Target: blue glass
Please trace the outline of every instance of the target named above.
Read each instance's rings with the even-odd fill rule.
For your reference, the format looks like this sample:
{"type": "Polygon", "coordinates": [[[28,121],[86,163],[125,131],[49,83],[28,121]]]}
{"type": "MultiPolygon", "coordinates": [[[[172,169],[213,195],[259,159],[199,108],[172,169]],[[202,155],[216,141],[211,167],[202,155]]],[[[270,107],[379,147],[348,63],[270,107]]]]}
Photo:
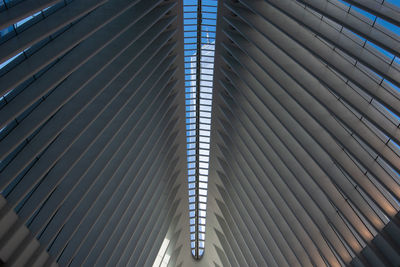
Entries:
{"type": "Polygon", "coordinates": [[[217,1],[213,0],[208,0],[202,1],[200,6],[202,19],[199,25],[197,25],[198,11],[197,1],[189,0],[184,0],[184,28],[185,92],[187,141],[188,178],[189,210],[196,209],[201,217],[195,217],[191,211],[190,216],[190,232],[195,234],[190,236],[192,252],[193,256],[198,259],[203,255],[204,251],[206,203],[207,199],[208,166],[210,143],[211,115],[213,76],[215,41],[216,35],[217,1]],[[196,151],[196,139],[199,134],[200,147],[196,151]],[[199,124],[195,124],[197,115],[200,119],[199,124]],[[196,94],[196,86],[200,89],[200,94],[196,94]],[[200,50],[200,56],[196,55],[199,48],[200,50]],[[200,40],[197,40],[198,33],[200,33],[200,40]],[[199,65],[201,69],[196,69],[199,65]],[[195,75],[200,72],[200,76],[195,75]],[[195,173],[197,169],[200,173],[195,173]]]}

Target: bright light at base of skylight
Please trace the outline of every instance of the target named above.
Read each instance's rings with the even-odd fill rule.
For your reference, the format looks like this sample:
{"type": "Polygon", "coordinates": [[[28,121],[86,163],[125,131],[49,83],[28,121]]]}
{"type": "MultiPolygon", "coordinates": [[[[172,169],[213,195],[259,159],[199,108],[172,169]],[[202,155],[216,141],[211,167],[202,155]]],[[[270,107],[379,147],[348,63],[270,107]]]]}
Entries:
{"type": "Polygon", "coordinates": [[[166,253],[166,251],[170,242],[170,240],[166,238],[165,238],[161,246],[157,256],[154,263],[153,262],[153,267],[167,267],[170,259],[170,255],[166,253]]]}

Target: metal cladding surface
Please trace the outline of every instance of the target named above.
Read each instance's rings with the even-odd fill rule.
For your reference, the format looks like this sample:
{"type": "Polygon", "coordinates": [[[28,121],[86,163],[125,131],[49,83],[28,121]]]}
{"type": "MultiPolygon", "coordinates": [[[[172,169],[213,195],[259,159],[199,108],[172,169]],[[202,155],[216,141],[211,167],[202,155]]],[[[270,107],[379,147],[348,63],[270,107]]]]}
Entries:
{"type": "Polygon", "coordinates": [[[263,1],[241,0],[225,2],[219,6],[214,86],[211,162],[213,170],[210,174],[210,180],[220,180],[216,185],[220,198],[216,200],[220,212],[216,217],[221,227],[217,234],[221,244],[218,253],[226,266],[400,266],[400,223],[399,219],[400,183],[400,58],[400,8],[383,1],[362,0],[358,1],[313,1],[271,0],[263,1]]]}
{"type": "Polygon", "coordinates": [[[0,0],[0,265],[13,266],[348,266],[400,266],[400,3],[394,0],[220,0],[184,1],[170,0],[0,0]]]}

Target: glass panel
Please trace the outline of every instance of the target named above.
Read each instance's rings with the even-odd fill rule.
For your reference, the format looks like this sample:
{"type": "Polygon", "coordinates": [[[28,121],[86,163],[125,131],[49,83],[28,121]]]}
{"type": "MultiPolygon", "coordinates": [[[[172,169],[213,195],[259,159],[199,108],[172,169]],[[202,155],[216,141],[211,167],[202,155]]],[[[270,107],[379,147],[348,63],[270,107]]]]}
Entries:
{"type": "Polygon", "coordinates": [[[199,201],[202,202],[206,203],[207,199],[207,197],[201,196],[199,196],[199,201]]]}
{"type": "Polygon", "coordinates": [[[199,195],[202,195],[207,196],[207,190],[201,189],[199,189],[199,195]]]}
{"type": "Polygon", "coordinates": [[[199,254],[200,258],[204,253],[204,250],[203,249],[199,249],[199,254]]]}
{"type": "Polygon", "coordinates": [[[208,182],[208,177],[203,175],[199,175],[199,181],[204,182],[208,182]]]}
{"type": "Polygon", "coordinates": [[[206,204],[202,203],[199,203],[199,209],[205,210],[206,208],[206,204]]]}

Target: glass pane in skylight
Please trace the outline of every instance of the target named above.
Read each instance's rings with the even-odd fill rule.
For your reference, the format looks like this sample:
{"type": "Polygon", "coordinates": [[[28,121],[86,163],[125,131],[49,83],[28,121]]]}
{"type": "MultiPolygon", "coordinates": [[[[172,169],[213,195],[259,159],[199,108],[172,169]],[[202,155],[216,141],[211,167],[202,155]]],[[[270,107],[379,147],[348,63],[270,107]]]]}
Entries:
{"type": "Polygon", "coordinates": [[[199,198],[200,203],[201,202],[202,202],[206,203],[207,201],[207,197],[201,196],[199,198]]]}

